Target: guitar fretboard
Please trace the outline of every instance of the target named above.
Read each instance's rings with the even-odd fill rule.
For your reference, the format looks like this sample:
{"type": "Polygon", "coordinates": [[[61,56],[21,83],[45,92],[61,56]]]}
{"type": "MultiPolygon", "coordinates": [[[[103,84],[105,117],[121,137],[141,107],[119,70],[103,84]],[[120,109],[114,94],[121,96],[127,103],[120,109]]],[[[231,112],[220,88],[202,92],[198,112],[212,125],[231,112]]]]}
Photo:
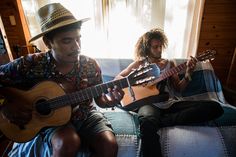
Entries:
{"type": "Polygon", "coordinates": [[[166,71],[162,73],[161,73],[160,77],[159,77],[152,82],[152,84],[155,84],[173,75],[174,74],[178,73],[183,70],[186,69],[187,65],[186,67],[186,62],[185,62],[181,64],[166,71]]]}
{"type": "Polygon", "coordinates": [[[86,88],[86,89],[75,92],[61,96],[54,98],[42,103],[41,105],[46,104],[51,109],[56,109],[61,107],[66,106],[69,104],[76,104],[92,98],[96,98],[100,96],[104,93],[108,93],[108,88],[113,88],[115,85],[119,87],[119,88],[123,88],[128,87],[128,82],[127,78],[117,80],[108,82],[107,83],[101,84],[91,87],[86,88]]]}
{"type": "MultiPolygon", "coordinates": [[[[187,68],[187,62],[183,62],[185,63],[179,64],[179,65],[168,70],[163,72],[159,77],[152,82],[151,81],[151,85],[157,84],[159,82],[173,75],[174,74],[178,73],[187,68]]],[[[206,53],[204,53],[196,57],[197,60],[199,61],[203,61],[211,59],[213,59],[213,58],[216,53],[214,50],[206,53]]]]}

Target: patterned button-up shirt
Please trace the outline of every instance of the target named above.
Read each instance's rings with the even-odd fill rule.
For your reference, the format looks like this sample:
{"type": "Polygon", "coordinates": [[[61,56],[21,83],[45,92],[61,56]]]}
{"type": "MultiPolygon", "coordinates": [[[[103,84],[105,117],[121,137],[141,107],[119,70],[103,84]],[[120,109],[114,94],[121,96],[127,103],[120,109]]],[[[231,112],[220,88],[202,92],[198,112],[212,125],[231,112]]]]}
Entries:
{"type": "MultiPolygon", "coordinates": [[[[28,89],[41,82],[47,80],[52,80],[58,82],[61,80],[63,80],[70,83],[71,82],[76,90],[81,90],[86,88],[92,86],[102,83],[101,71],[100,68],[95,60],[84,55],[80,55],[78,63],[74,67],[70,73],[62,75],[56,68],[56,65],[50,51],[49,52],[43,53],[31,54],[27,56],[19,58],[7,64],[0,66],[0,87],[12,86],[18,88],[24,89],[28,89]]],[[[75,104],[71,104],[73,108],[73,112],[72,117],[73,120],[80,119],[84,119],[90,110],[93,109],[92,104],[92,100],[88,100],[75,104]]]]}

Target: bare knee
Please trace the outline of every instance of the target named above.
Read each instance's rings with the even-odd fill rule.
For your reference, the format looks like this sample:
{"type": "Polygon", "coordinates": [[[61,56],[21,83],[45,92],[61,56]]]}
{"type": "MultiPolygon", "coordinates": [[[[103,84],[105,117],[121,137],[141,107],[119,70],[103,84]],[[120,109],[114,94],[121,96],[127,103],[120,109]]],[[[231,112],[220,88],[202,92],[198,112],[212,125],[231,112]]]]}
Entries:
{"type": "Polygon", "coordinates": [[[118,145],[115,137],[113,133],[109,131],[105,131],[97,135],[96,136],[95,141],[92,145],[95,154],[97,154],[94,156],[111,157],[116,157],[117,155],[118,149],[118,145]]]}
{"type": "Polygon", "coordinates": [[[112,136],[108,138],[106,139],[108,140],[104,140],[104,144],[105,148],[104,146],[104,151],[108,149],[107,148],[110,150],[112,151],[110,152],[114,152],[111,154],[113,154],[117,153],[118,149],[118,145],[115,137],[112,133],[112,136]],[[109,147],[106,147],[107,146],[109,147]]]}
{"type": "Polygon", "coordinates": [[[72,128],[66,127],[68,128],[63,128],[57,131],[53,136],[51,141],[53,149],[53,157],[67,156],[71,156],[72,157],[76,155],[79,150],[81,143],[80,138],[74,129],[72,128]]]}

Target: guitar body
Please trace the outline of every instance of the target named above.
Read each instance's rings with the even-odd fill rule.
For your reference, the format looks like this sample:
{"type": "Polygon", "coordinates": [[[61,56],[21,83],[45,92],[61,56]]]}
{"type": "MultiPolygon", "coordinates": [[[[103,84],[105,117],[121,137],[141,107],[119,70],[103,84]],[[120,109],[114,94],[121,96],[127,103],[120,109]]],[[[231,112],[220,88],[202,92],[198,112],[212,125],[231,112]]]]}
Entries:
{"type": "MultiPolygon", "coordinates": [[[[159,90],[156,88],[155,84],[156,84],[165,79],[187,68],[186,62],[179,64],[179,65],[168,70],[160,74],[160,70],[157,70],[156,79],[151,82],[152,85],[148,86],[134,86],[132,87],[135,98],[135,100],[133,100],[133,98],[130,93],[129,88],[125,88],[124,90],[125,94],[124,97],[121,102],[120,108],[130,111],[134,110],[146,104],[149,104],[155,102],[159,102],[168,100],[169,96],[166,92],[166,94],[160,94],[159,90]]],[[[208,50],[204,53],[203,53],[196,57],[198,61],[205,61],[211,59],[213,59],[216,52],[215,50],[208,50]]]]}
{"type": "Polygon", "coordinates": [[[130,93],[128,88],[124,88],[123,91],[124,89],[125,94],[122,100],[121,101],[121,108],[126,110],[131,111],[136,109],[142,106],[147,104],[147,103],[151,104],[149,103],[164,101],[160,95],[160,97],[158,96],[160,92],[159,91],[156,87],[157,86],[153,85],[151,86],[133,86],[132,89],[134,93],[135,96],[135,100],[133,100],[133,98],[130,93]]]}
{"type": "Polygon", "coordinates": [[[70,105],[73,104],[78,104],[84,101],[100,97],[104,93],[108,92],[107,88],[112,88],[116,85],[122,89],[128,87],[129,85],[133,86],[147,83],[151,81],[159,74],[160,70],[156,64],[149,64],[136,69],[126,77],[118,80],[110,81],[106,83],[103,83],[77,91],[72,92],[66,94],[64,90],[57,83],[50,81],[45,81],[38,84],[31,89],[26,91],[10,87],[4,88],[0,90],[0,94],[6,98],[6,105],[10,105],[13,107],[17,105],[26,107],[32,109],[32,119],[24,126],[19,126],[9,122],[3,117],[0,111],[0,131],[8,138],[16,142],[25,142],[31,140],[42,128],[46,127],[55,126],[59,126],[65,124],[70,120],[72,109],[70,105]]]}
{"type": "Polygon", "coordinates": [[[8,87],[3,89],[5,91],[0,91],[1,94],[9,98],[8,104],[13,103],[19,105],[28,107],[33,110],[32,117],[31,121],[22,128],[14,124],[9,122],[0,115],[0,129],[6,137],[16,142],[25,142],[31,140],[42,128],[50,126],[59,126],[65,124],[70,120],[71,114],[71,107],[70,105],[53,110],[49,113],[45,115],[46,114],[41,114],[36,110],[35,105],[40,102],[54,98],[60,96],[65,95],[64,91],[57,83],[49,81],[45,81],[35,86],[31,89],[27,91],[17,89],[8,87]]]}

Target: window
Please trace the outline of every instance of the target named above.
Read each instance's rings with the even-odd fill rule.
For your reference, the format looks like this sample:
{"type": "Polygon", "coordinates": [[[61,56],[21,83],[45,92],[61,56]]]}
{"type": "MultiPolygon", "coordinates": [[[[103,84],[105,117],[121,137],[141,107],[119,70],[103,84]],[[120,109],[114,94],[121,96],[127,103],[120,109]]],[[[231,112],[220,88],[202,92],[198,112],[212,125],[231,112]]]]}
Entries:
{"type": "MultiPolygon", "coordinates": [[[[184,0],[180,1],[166,0],[85,0],[72,0],[68,1],[60,0],[22,0],[23,7],[28,20],[30,31],[32,36],[36,35],[40,29],[36,21],[35,16],[36,10],[46,4],[53,2],[59,2],[71,11],[77,18],[82,17],[90,17],[91,20],[83,24],[81,32],[82,34],[82,52],[87,55],[97,58],[133,58],[133,54],[134,46],[139,37],[140,36],[151,28],[158,27],[164,29],[169,40],[169,46],[162,55],[167,58],[185,58],[196,53],[202,12],[204,4],[204,0],[194,1],[196,0],[184,0]]],[[[36,45],[42,50],[46,48],[42,45],[42,41],[37,41],[36,45]]]]}

